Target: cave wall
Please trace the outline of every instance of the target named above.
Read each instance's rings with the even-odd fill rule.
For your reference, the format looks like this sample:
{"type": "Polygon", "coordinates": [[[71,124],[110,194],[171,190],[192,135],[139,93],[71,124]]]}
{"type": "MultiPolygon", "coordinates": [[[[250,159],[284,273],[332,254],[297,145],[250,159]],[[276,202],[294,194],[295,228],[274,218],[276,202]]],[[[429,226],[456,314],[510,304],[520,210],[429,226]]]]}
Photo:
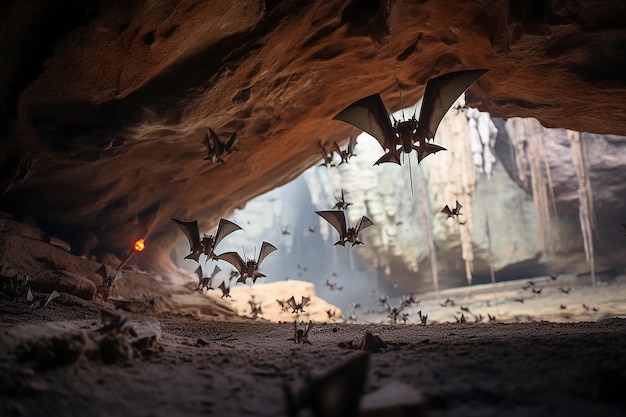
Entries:
{"type": "Polygon", "coordinates": [[[70,242],[77,253],[83,252],[87,236],[97,252],[112,251],[122,255],[138,237],[148,235],[149,250],[137,261],[157,270],[171,266],[168,254],[179,233],[168,218],[199,219],[211,225],[245,201],[290,180],[317,161],[320,143],[344,142],[356,130],[330,119],[342,108],[365,95],[380,92],[390,110],[400,108],[399,91],[407,102],[417,102],[428,79],[445,72],[470,68],[489,68],[490,72],[469,90],[469,103],[498,117],[532,116],[545,125],[596,133],[626,135],[624,62],[626,4],[620,0],[523,2],[511,1],[376,1],[336,0],[321,2],[150,0],[135,2],[37,0],[2,2],[0,17],[2,64],[0,71],[0,208],[31,217],[70,242]],[[239,150],[219,166],[203,160],[206,153],[201,143],[209,127],[224,137],[236,131],[240,137],[239,150]]]}

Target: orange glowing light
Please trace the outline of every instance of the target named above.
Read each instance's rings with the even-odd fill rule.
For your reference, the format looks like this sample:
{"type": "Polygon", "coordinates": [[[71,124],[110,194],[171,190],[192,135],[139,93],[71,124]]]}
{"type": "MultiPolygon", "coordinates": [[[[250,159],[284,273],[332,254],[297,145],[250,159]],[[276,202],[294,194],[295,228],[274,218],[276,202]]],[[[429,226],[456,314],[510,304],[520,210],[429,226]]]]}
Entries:
{"type": "Polygon", "coordinates": [[[136,241],[134,246],[134,250],[138,252],[142,252],[145,248],[145,242],[143,238],[136,241]]]}

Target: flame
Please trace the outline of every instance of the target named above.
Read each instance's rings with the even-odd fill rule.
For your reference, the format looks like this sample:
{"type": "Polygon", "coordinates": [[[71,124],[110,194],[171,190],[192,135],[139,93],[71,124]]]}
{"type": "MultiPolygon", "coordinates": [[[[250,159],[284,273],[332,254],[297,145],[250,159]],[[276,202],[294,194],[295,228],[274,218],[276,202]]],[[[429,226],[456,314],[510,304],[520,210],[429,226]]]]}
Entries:
{"type": "Polygon", "coordinates": [[[142,252],[145,248],[145,242],[143,238],[136,241],[134,246],[134,250],[138,252],[142,252]]]}

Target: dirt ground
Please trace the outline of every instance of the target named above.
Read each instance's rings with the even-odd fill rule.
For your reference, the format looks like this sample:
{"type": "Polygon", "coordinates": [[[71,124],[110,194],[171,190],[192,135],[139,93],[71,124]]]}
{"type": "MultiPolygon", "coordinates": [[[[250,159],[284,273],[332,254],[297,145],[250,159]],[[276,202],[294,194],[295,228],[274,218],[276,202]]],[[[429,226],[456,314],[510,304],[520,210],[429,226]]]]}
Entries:
{"type": "MultiPolygon", "coordinates": [[[[540,321],[538,303],[507,301],[507,297],[519,298],[521,282],[502,289],[497,306],[483,298],[484,292],[438,294],[438,306],[426,297],[420,307],[441,318],[423,326],[412,320],[407,324],[391,324],[391,319],[374,315],[372,323],[314,323],[308,335],[311,344],[294,343],[294,322],[274,323],[243,318],[228,320],[167,313],[117,313],[129,316],[140,340],[142,331],[156,336],[147,343],[128,345],[133,336],[116,333],[115,355],[106,356],[102,328],[99,303],[66,304],[52,303],[45,309],[32,309],[24,301],[0,300],[0,415],[5,416],[178,416],[288,416],[284,384],[295,390],[305,386],[306,375],[321,375],[361,354],[370,355],[364,392],[368,394],[393,383],[404,383],[420,393],[412,400],[420,405],[397,415],[466,416],[506,415],[511,416],[622,416],[626,405],[626,319],[616,300],[624,300],[624,283],[576,288],[569,294],[545,289],[543,296],[578,296],[594,302],[598,311],[583,308],[571,297],[566,322],[562,315],[559,320],[540,321]],[[456,323],[457,309],[443,302],[451,294],[473,313],[499,310],[502,320],[456,323]],[[364,353],[356,349],[367,331],[379,336],[386,346],[376,352],[364,353]],[[506,315],[507,308],[524,308],[530,311],[506,315]],[[615,304],[599,304],[611,293],[615,304]]],[[[547,303],[553,308],[563,302],[555,298],[547,303]]]]}

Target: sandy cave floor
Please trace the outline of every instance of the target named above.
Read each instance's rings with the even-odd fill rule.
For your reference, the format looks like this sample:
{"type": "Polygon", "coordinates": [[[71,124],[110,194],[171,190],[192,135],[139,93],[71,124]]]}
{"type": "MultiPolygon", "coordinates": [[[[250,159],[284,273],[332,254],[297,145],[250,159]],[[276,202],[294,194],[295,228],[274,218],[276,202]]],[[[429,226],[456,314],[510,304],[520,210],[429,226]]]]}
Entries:
{"type": "MultiPolygon", "coordinates": [[[[52,303],[45,309],[29,309],[23,302],[4,300],[0,303],[0,416],[76,415],[113,416],[175,416],[180,415],[287,416],[285,396],[281,385],[301,386],[306,372],[323,373],[361,353],[346,346],[361,339],[367,331],[377,334],[388,345],[381,352],[371,354],[365,392],[371,392],[393,382],[402,382],[422,393],[426,400],[420,411],[427,416],[513,415],[558,416],[585,415],[622,416],[626,402],[626,320],[606,311],[594,317],[583,316],[584,309],[570,309],[569,322],[538,321],[465,323],[440,323],[427,325],[330,323],[313,325],[310,334],[311,345],[300,345],[288,340],[293,334],[293,323],[272,323],[242,319],[229,321],[177,316],[171,314],[143,315],[128,313],[138,331],[155,329],[161,335],[158,343],[115,364],[105,364],[85,353],[89,349],[80,344],[81,353],[65,363],[40,357],[21,359],[24,347],[54,335],[90,333],[101,326],[99,306],[63,305],[52,303]]],[[[482,298],[465,295],[465,303],[475,311],[482,298]]],[[[574,291],[588,296],[598,291],[588,288],[574,291]]],[[[617,293],[602,285],[599,293],[617,293]]],[[[532,303],[509,304],[519,309],[532,303]]]]}

